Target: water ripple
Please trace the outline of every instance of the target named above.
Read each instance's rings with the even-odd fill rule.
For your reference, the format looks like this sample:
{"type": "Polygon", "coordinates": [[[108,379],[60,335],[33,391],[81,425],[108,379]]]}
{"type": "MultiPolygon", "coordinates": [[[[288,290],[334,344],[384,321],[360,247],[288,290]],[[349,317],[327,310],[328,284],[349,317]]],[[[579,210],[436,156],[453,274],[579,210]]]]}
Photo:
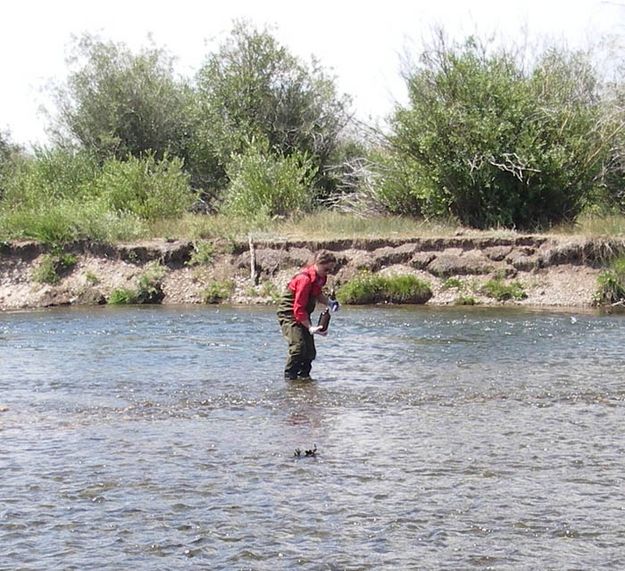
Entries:
{"type": "Polygon", "coordinates": [[[625,535],[621,525],[625,503],[625,447],[620,436],[625,418],[622,356],[625,322],[619,317],[514,311],[416,308],[346,309],[334,318],[331,336],[318,342],[317,382],[285,384],[280,375],[285,349],[271,309],[192,308],[67,309],[3,315],[0,327],[0,471],[0,568],[44,569],[312,569],[619,568],[625,566],[625,535]],[[318,448],[314,457],[295,456],[294,451],[318,448]]]}

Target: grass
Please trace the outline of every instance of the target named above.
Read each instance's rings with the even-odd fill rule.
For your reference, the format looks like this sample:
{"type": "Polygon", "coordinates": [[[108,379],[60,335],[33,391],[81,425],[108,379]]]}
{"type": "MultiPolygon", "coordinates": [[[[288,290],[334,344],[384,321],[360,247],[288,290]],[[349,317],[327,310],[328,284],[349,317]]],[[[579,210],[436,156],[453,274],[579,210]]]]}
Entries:
{"type": "Polygon", "coordinates": [[[92,285],[96,285],[100,283],[100,280],[97,275],[90,271],[85,272],[85,278],[88,284],[92,285]]]}
{"type": "Polygon", "coordinates": [[[243,240],[250,235],[257,239],[292,239],[302,240],[370,238],[391,237],[395,238],[421,236],[450,235],[457,231],[457,226],[428,222],[397,216],[378,216],[367,218],[327,211],[320,211],[308,215],[291,218],[256,219],[219,215],[210,215],[186,214],[181,218],[151,222],[147,228],[148,237],[166,237],[195,240],[220,239],[243,240]]]}
{"type": "MultiPolygon", "coordinates": [[[[328,211],[319,211],[303,216],[290,218],[258,219],[220,215],[209,215],[186,213],[177,217],[146,220],[127,212],[113,212],[96,202],[83,204],[72,200],[64,199],[53,205],[40,209],[10,208],[0,209],[0,240],[33,239],[43,243],[60,244],[85,239],[108,243],[128,242],[146,239],[175,239],[192,241],[197,244],[209,240],[228,242],[247,240],[249,235],[256,239],[296,240],[449,237],[460,235],[467,238],[488,236],[513,237],[519,234],[513,230],[497,229],[481,231],[461,227],[451,222],[440,222],[389,215],[365,217],[328,211]]],[[[625,237],[625,215],[597,216],[584,215],[575,225],[562,226],[552,229],[549,233],[564,235],[625,237]]],[[[207,257],[209,253],[197,251],[198,257],[207,257]]]]}
{"type": "Polygon", "coordinates": [[[113,305],[136,304],[160,304],[164,297],[164,293],[162,289],[162,280],[167,270],[157,263],[153,263],[148,265],[144,273],[139,276],[136,289],[124,288],[119,288],[112,291],[106,303],[113,305]]]}
{"type": "Polygon", "coordinates": [[[119,288],[113,290],[106,302],[111,305],[116,305],[137,304],[137,298],[136,291],[126,288],[119,288]]]}
{"type": "Polygon", "coordinates": [[[441,287],[445,290],[449,289],[453,289],[462,290],[465,284],[460,278],[454,277],[447,278],[441,287]]]}
{"type": "Polygon", "coordinates": [[[216,280],[207,285],[207,286],[202,293],[202,299],[205,304],[217,304],[228,300],[234,289],[234,282],[231,280],[226,280],[220,281],[216,280]]]}
{"type": "Polygon", "coordinates": [[[260,296],[265,297],[269,297],[274,305],[280,301],[282,294],[281,292],[275,284],[269,281],[265,281],[258,288],[258,292],[260,296]]]}
{"type": "Polygon", "coordinates": [[[317,213],[297,219],[288,219],[277,222],[272,230],[287,237],[301,239],[307,237],[313,239],[327,238],[331,239],[348,238],[369,238],[392,237],[396,238],[420,236],[452,235],[458,230],[458,226],[450,223],[436,222],[429,222],[401,216],[382,215],[365,218],[349,214],[344,214],[328,211],[317,213]]]}
{"type": "Polygon", "coordinates": [[[58,283],[63,275],[71,270],[77,263],[77,257],[69,253],[58,252],[43,255],[41,261],[33,273],[33,281],[53,285],[58,283]]]}
{"type": "Polygon", "coordinates": [[[193,251],[187,263],[188,266],[209,265],[213,262],[215,255],[215,247],[212,242],[204,241],[195,241],[193,247],[193,251]]]}
{"type": "Polygon", "coordinates": [[[60,277],[55,266],[54,259],[49,255],[44,255],[41,260],[39,265],[34,269],[32,277],[34,281],[38,283],[54,285],[60,281],[60,277]]]}
{"type": "Polygon", "coordinates": [[[498,301],[519,300],[525,299],[527,295],[524,290],[523,285],[516,281],[506,283],[502,278],[495,278],[497,279],[492,279],[483,284],[480,289],[481,293],[498,301]]]}
{"type": "Polygon", "coordinates": [[[337,298],[341,303],[350,304],[372,304],[382,302],[404,304],[423,304],[431,298],[432,292],[428,283],[411,275],[389,276],[384,276],[366,273],[362,273],[339,288],[337,292],[337,298]]]}
{"type": "Polygon", "coordinates": [[[568,235],[570,234],[581,235],[588,237],[621,237],[625,236],[625,215],[619,214],[606,214],[602,215],[590,213],[585,213],[580,215],[574,224],[565,225],[554,228],[553,233],[568,235]]]}
{"type": "Polygon", "coordinates": [[[625,302],[625,257],[621,257],[612,261],[610,268],[602,273],[598,276],[598,288],[594,298],[595,305],[611,305],[625,302]]]}
{"type": "Polygon", "coordinates": [[[80,204],[71,200],[61,200],[54,204],[35,209],[18,208],[14,209],[0,208],[0,240],[19,240],[30,239],[46,244],[59,245],[82,239],[87,239],[108,243],[125,242],[149,237],[150,233],[148,223],[129,213],[113,213],[95,203],[80,204]]]}
{"type": "Polygon", "coordinates": [[[164,267],[157,263],[153,263],[148,265],[144,273],[138,278],[137,297],[137,303],[152,304],[160,303],[164,297],[164,293],[162,289],[162,280],[165,275],[166,271],[164,267]]]}
{"type": "Polygon", "coordinates": [[[185,214],[182,218],[153,221],[146,224],[144,238],[167,238],[189,240],[247,240],[249,236],[258,240],[327,240],[350,239],[402,238],[453,236],[460,234],[465,237],[492,235],[499,237],[511,237],[517,235],[516,231],[501,229],[482,231],[462,227],[447,221],[430,221],[394,215],[378,215],[367,217],[320,210],[306,215],[289,218],[257,219],[218,215],[185,214]]]}

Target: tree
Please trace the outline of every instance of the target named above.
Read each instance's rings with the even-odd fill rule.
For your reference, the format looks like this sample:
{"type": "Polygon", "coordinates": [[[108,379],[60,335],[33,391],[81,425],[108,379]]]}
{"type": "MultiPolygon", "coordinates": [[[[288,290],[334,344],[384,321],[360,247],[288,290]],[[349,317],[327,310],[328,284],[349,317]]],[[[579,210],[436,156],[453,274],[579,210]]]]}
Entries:
{"type": "Polygon", "coordinates": [[[185,84],[174,77],[173,59],[163,50],[151,46],[134,55],[124,43],[105,42],[86,34],[75,43],[72,55],[68,60],[70,71],[66,84],[54,89],[58,110],[52,130],[53,141],[65,145],[69,142],[77,142],[102,160],[112,157],[123,159],[130,155],[138,156],[151,151],[160,159],[167,153],[184,157],[188,128],[185,110],[188,104],[189,91],[185,84]]]}
{"type": "Polygon", "coordinates": [[[6,177],[10,176],[10,170],[15,161],[21,154],[22,150],[19,146],[12,142],[9,132],[0,131],[0,198],[3,197],[6,186],[6,177]]]}
{"type": "Polygon", "coordinates": [[[10,161],[14,157],[22,151],[19,146],[12,142],[11,137],[9,133],[4,131],[0,131],[0,166],[4,165],[10,161]]]}
{"type": "Polygon", "coordinates": [[[410,162],[421,186],[417,194],[425,215],[452,214],[465,224],[480,228],[496,226],[527,228],[544,227],[574,219],[589,199],[607,156],[613,134],[607,122],[603,120],[600,98],[600,85],[586,53],[551,48],[540,55],[531,69],[525,69],[515,53],[502,50],[490,51],[474,38],[450,47],[441,36],[435,45],[424,51],[420,61],[407,75],[410,104],[397,109],[392,119],[391,148],[410,162]]]}
{"type": "Polygon", "coordinates": [[[259,31],[240,21],[235,24],[230,36],[215,53],[210,54],[197,75],[196,87],[197,93],[194,117],[195,123],[191,156],[191,164],[195,174],[203,178],[206,185],[215,188],[224,188],[228,181],[227,170],[232,157],[243,152],[251,139],[265,140],[279,156],[288,157],[295,152],[310,157],[317,172],[317,185],[321,193],[330,191],[329,177],[325,176],[337,146],[339,134],[349,120],[348,110],[349,100],[346,96],[338,96],[333,79],[327,76],[315,60],[308,66],[292,55],[267,30],[259,31]]]}

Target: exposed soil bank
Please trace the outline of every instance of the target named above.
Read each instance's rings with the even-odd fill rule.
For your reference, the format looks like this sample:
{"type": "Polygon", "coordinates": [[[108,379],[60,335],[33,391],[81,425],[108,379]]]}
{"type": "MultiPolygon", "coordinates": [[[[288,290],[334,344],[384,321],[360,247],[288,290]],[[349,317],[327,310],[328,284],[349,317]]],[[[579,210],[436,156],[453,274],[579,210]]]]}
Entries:
{"type": "Polygon", "coordinates": [[[59,282],[53,285],[35,282],[36,270],[51,254],[47,247],[31,242],[9,243],[0,246],[0,309],[5,310],[63,305],[104,303],[116,288],[135,289],[142,275],[157,263],[164,269],[161,284],[164,304],[205,303],[207,288],[229,286],[231,290],[230,303],[270,303],[297,269],[306,263],[317,249],[324,248],[334,251],[339,261],[338,271],[331,281],[340,286],[362,270],[387,274],[413,274],[429,282],[434,293],[428,305],[452,304],[460,296],[471,296],[480,304],[500,303],[479,293],[479,286],[496,276],[519,282],[528,296],[524,300],[505,303],[512,304],[552,307],[590,307],[597,285],[597,277],[613,256],[625,251],[625,240],[528,235],[509,238],[491,237],[464,237],[396,239],[354,239],[303,241],[214,242],[208,248],[212,253],[199,264],[192,242],[165,240],[113,246],[82,242],[66,247],[65,251],[75,255],[77,264],[61,273],[59,282]],[[449,278],[457,278],[455,287],[442,287],[449,278]]]}

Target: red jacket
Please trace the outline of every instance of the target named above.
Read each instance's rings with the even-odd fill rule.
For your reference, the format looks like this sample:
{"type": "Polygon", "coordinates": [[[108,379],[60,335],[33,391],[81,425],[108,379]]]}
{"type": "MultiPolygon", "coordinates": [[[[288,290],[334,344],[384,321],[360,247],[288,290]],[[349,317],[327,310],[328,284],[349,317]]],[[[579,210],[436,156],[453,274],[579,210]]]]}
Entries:
{"type": "Polygon", "coordinates": [[[318,275],[314,265],[302,269],[302,271],[292,278],[287,287],[294,293],[293,313],[297,322],[301,323],[310,318],[307,307],[312,298],[316,299],[322,292],[322,287],[326,284],[327,278],[318,275]]]}

